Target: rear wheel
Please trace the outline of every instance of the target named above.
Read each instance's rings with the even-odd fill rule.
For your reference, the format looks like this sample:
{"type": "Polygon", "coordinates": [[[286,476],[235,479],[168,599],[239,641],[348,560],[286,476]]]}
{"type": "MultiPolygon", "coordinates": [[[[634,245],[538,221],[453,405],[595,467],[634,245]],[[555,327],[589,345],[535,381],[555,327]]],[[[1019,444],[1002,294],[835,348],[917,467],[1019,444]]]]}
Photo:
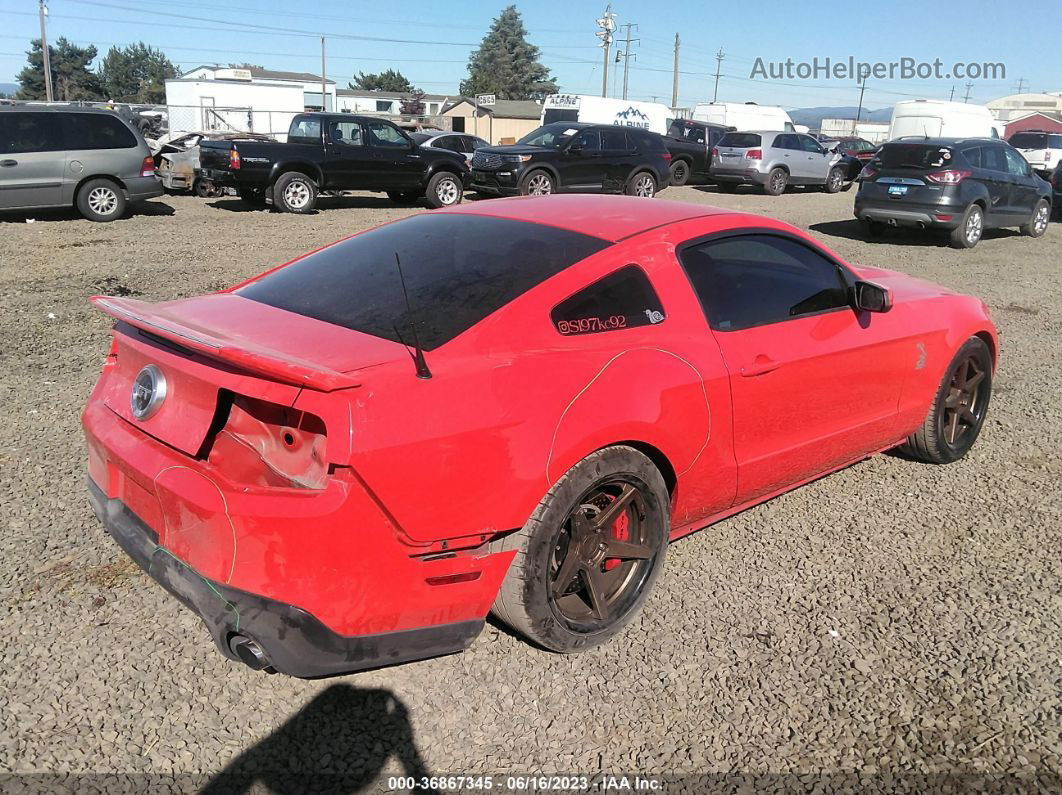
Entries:
{"type": "Polygon", "coordinates": [[[950,243],[953,248],[967,249],[972,248],[980,241],[983,232],[984,222],[984,215],[980,205],[974,204],[967,209],[960,224],[950,233],[950,243]]]}
{"type": "Polygon", "coordinates": [[[993,362],[987,345],[980,337],[971,337],[960,349],[947,369],[922,427],[901,446],[902,451],[922,461],[939,464],[950,463],[964,456],[976,441],[986,416],[992,390],[993,362]]]}
{"type": "Polygon", "coordinates": [[[681,186],[686,184],[690,177],[690,165],[684,160],[675,160],[670,167],[670,184],[673,186],[681,186]]]}
{"type": "Polygon", "coordinates": [[[274,207],[283,211],[299,214],[307,214],[314,211],[318,194],[318,187],[311,178],[299,172],[289,172],[282,175],[276,182],[274,189],[274,207]]]}
{"type": "Polygon", "coordinates": [[[670,523],[668,490],[659,471],[647,457],[630,447],[616,446],[597,451],[581,461],[555,483],[522,529],[505,540],[506,548],[518,550],[493,607],[494,614],[519,633],[546,648],[560,652],[576,652],[601,643],[619,632],[639,611],[664,563],[670,523]]]}
{"type": "Polygon", "coordinates": [[[781,167],[776,167],[769,172],[764,188],[765,192],[769,195],[776,196],[783,194],[788,183],[788,174],[781,167]]]}
{"type": "Polygon", "coordinates": [[[657,184],[653,175],[648,172],[643,171],[634,175],[627,186],[626,192],[628,195],[646,198],[650,198],[654,197],[657,191],[657,184]]]}
{"type": "Polygon", "coordinates": [[[101,178],[88,181],[79,189],[76,200],[76,205],[82,216],[91,221],[98,222],[105,222],[114,220],[121,217],[124,213],[126,208],[126,200],[124,192],[118,185],[110,180],[101,178]]]}
{"type": "Polygon", "coordinates": [[[1029,222],[1020,228],[1022,234],[1032,237],[1039,237],[1043,235],[1047,229],[1051,213],[1051,208],[1049,203],[1044,199],[1040,199],[1034,207],[1030,216],[1029,222]]]}
{"type": "Polygon", "coordinates": [[[429,181],[425,193],[428,206],[433,209],[451,206],[461,203],[463,196],[463,185],[459,176],[449,171],[443,171],[435,174],[429,181]]]}

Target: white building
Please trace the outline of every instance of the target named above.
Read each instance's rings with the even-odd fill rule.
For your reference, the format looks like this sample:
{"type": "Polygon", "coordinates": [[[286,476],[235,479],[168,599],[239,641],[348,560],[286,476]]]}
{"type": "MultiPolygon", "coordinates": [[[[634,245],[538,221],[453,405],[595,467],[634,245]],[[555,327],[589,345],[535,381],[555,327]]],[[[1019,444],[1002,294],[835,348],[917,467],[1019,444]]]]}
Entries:
{"type": "MultiPolygon", "coordinates": [[[[409,92],[369,91],[358,89],[340,88],[336,90],[337,98],[337,106],[340,111],[361,114],[400,115],[402,102],[413,97],[409,92]]],[[[429,116],[440,115],[442,109],[460,97],[456,95],[452,97],[443,95],[425,94],[421,100],[424,106],[422,115],[429,116]]]]}
{"type": "MultiPolygon", "coordinates": [[[[322,110],[321,77],[308,73],[286,72],[254,68],[242,69],[201,66],[165,83],[170,127],[171,132],[228,129],[249,132],[275,134],[284,138],[293,115],[309,110],[322,110]]],[[[336,87],[334,81],[326,80],[323,109],[331,111],[336,107],[336,87]]]]}
{"type": "Polygon", "coordinates": [[[1036,112],[1042,112],[1053,113],[1062,112],[1062,92],[1053,92],[1049,93],[1022,93],[1005,96],[988,102],[986,105],[998,121],[1005,123],[1036,112]]]}
{"type": "Polygon", "coordinates": [[[822,119],[819,130],[820,134],[833,137],[858,136],[872,143],[879,143],[885,141],[888,137],[889,124],[885,122],[858,121],[849,119],[822,119]]]}

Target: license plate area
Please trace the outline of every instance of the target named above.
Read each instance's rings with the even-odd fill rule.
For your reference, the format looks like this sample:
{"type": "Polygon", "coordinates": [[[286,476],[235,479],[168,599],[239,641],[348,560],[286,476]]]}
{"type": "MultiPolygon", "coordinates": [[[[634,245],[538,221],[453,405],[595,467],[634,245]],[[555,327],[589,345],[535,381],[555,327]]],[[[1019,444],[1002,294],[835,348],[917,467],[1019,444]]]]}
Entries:
{"type": "Polygon", "coordinates": [[[890,185],[888,188],[888,195],[892,197],[902,197],[906,195],[908,190],[908,186],[902,185],[890,185]]]}

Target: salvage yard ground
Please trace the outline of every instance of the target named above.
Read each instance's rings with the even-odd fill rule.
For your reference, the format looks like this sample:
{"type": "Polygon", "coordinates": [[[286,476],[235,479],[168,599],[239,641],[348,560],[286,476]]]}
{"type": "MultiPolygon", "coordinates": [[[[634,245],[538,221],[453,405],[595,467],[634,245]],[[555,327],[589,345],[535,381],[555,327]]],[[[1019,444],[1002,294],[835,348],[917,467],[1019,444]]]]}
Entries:
{"type": "Polygon", "coordinates": [[[869,788],[881,771],[912,781],[925,774],[1021,773],[1059,776],[1062,637],[1062,454],[1062,228],[1053,224],[1042,240],[993,231],[972,251],[953,251],[939,238],[902,232],[868,243],[851,215],[853,194],[721,195],[711,188],[668,189],[661,197],[767,213],[805,229],[849,260],[905,271],[984,298],[1002,331],[1002,357],[993,402],[981,439],[966,460],[941,468],[882,455],[740,514],[676,544],[644,614],[610,644],[569,658],[537,650],[491,624],[465,654],[330,680],[304,681],[252,672],[219,656],[198,620],[129,563],[92,515],[86,498],[79,414],[108,349],[108,318],[90,308],[87,297],[102,292],[160,301],[216,290],[341,236],[415,212],[372,195],[326,200],[312,217],[250,210],[234,198],[163,197],[126,221],[95,225],[67,213],[0,217],[0,373],[0,493],[4,506],[0,537],[0,772],[215,774],[223,769],[273,782],[285,771],[332,769],[365,784],[392,773],[670,772],[805,773],[864,770],[869,788]]]}

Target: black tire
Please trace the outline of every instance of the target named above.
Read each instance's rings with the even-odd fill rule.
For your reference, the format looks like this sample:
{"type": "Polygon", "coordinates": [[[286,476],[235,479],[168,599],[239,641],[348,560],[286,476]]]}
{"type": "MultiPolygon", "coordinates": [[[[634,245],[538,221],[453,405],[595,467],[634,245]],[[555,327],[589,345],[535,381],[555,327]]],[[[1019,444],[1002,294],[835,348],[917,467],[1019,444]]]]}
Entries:
{"type": "Polygon", "coordinates": [[[521,195],[549,195],[555,193],[557,188],[556,181],[550,173],[542,169],[536,169],[527,173],[520,182],[519,189],[521,195]]]}
{"type": "Polygon", "coordinates": [[[970,337],[958,351],[945,372],[922,427],[907,439],[900,449],[909,456],[928,463],[943,464],[954,462],[965,455],[977,439],[986,417],[992,390],[993,363],[991,353],[986,343],[980,337],[970,337]]]}
{"type": "Polygon", "coordinates": [[[719,192],[729,194],[735,193],[737,188],[737,184],[732,182],[718,182],[717,185],[719,192]]]}
{"type": "Polygon", "coordinates": [[[887,225],[879,221],[866,221],[866,228],[867,236],[873,238],[879,238],[883,237],[887,229],[887,225]]]}
{"type": "Polygon", "coordinates": [[[1020,231],[1024,235],[1035,238],[1040,237],[1046,232],[1051,216],[1051,204],[1045,199],[1040,199],[1033,208],[1028,223],[1020,227],[1020,231]]]}
{"type": "Polygon", "coordinates": [[[450,171],[441,171],[432,176],[427,185],[425,195],[429,208],[435,209],[460,204],[463,199],[464,187],[460,176],[450,171]]]}
{"type": "Polygon", "coordinates": [[[518,550],[491,612],[519,633],[546,649],[566,653],[577,652],[606,641],[620,631],[639,611],[662,567],[666,553],[670,523],[670,498],[661,473],[645,455],[628,446],[614,446],[595,452],[578,463],[553,485],[522,529],[503,540],[505,548],[518,550]],[[624,500],[618,520],[606,516],[611,502],[624,500]],[[633,557],[608,557],[608,550],[622,550],[633,557]],[[620,521],[631,543],[618,537],[620,521]],[[570,576],[568,584],[557,586],[557,577],[565,577],[570,576]]]}
{"type": "Polygon", "coordinates": [[[87,181],[78,191],[76,201],[77,208],[83,217],[94,222],[108,222],[123,217],[127,206],[127,202],[124,191],[117,183],[105,178],[98,178],[87,181]]]}
{"type": "Polygon", "coordinates": [[[670,185],[675,186],[683,186],[690,180],[690,165],[687,161],[679,159],[672,162],[669,169],[670,175],[670,185]]]}
{"type": "Polygon", "coordinates": [[[223,189],[219,187],[215,184],[206,180],[201,179],[197,179],[194,184],[193,189],[194,194],[201,198],[216,198],[223,195],[223,189]]]}
{"type": "Polygon", "coordinates": [[[632,176],[625,189],[627,195],[645,198],[654,198],[658,190],[656,178],[649,171],[639,171],[632,176]]]}
{"type": "Polygon", "coordinates": [[[276,181],[273,191],[273,203],[275,208],[281,211],[299,214],[308,214],[314,212],[319,191],[315,182],[308,176],[300,172],[288,172],[281,175],[276,181]]]}
{"type": "Polygon", "coordinates": [[[966,211],[959,225],[950,232],[950,243],[953,248],[964,249],[973,248],[980,241],[984,227],[984,213],[979,204],[972,204],[966,211]]]}
{"type": "Polygon", "coordinates": [[[265,192],[260,190],[242,189],[239,192],[239,198],[245,203],[253,207],[260,208],[266,208],[267,202],[265,192]]]}
{"type": "Polygon", "coordinates": [[[828,175],[824,187],[825,193],[833,194],[841,191],[845,182],[845,173],[843,167],[833,167],[828,175]]]}
{"type": "Polygon", "coordinates": [[[777,196],[784,193],[788,183],[789,176],[785,170],[779,167],[770,170],[764,185],[764,190],[768,195],[777,196]]]}
{"type": "Polygon", "coordinates": [[[394,203],[402,205],[409,205],[415,203],[420,197],[419,192],[413,191],[398,192],[396,191],[388,191],[387,194],[388,198],[394,203]]]}

